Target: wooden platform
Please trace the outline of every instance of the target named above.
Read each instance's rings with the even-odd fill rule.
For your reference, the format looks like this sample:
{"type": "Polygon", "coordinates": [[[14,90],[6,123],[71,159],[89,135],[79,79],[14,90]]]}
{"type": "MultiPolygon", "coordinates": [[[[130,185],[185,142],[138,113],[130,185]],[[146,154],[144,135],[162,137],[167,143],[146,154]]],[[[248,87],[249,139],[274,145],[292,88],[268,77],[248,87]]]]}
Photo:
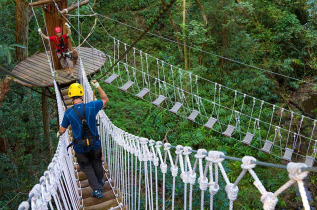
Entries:
{"type": "MultiPolygon", "coordinates": [[[[50,69],[46,53],[39,53],[28,58],[24,61],[20,62],[13,70],[12,73],[39,86],[44,86],[49,87],[53,86],[52,78],[50,69]]],[[[82,60],[84,65],[87,76],[96,73],[103,65],[106,59],[105,54],[102,52],[94,48],[81,47],[79,56],[82,60]]],[[[69,85],[74,82],[79,80],[79,59],[77,63],[74,67],[74,74],[75,78],[66,77],[68,76],[65,70],[57,70],[58,76],[58,81],[61,86],[69,85]]],[[[18,83],[25,86],[32,86],[21,81],[15,80],[18,83]]]]}

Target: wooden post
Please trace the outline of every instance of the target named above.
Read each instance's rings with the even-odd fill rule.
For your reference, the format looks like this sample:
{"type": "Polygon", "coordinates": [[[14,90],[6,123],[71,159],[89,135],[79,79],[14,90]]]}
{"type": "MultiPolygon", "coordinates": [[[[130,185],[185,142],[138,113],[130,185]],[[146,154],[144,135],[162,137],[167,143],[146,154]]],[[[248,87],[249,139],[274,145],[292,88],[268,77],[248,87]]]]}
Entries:
{"type": "Polygon", "coordinates": [[[43,122],[44,138],[46,142],[47,140],[47,148],[51,155],[53,154],[53,150],[52,141],[50,137],[50,122],[49,107],[47,94],[48,96],[49,92],[47,88],[43,88],[42,93],[42,116],[43,122]]]}

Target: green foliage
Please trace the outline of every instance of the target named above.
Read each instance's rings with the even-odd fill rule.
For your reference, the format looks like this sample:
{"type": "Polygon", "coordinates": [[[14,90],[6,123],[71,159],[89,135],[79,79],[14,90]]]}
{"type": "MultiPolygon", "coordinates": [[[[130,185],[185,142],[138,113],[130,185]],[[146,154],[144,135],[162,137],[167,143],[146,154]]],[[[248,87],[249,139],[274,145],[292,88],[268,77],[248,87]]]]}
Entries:
{"type": "Polygon", "coordinates": [[[11,64],[12,60],[12,51],[16,49],[14,47],[22,48],[26,48],[25,46],[17,44],[13,44],[9,45],[5,44],[1,44],[3,45],[0,45],[0,59],[2,59],[6,60],[7,65],[11,64]]]}
{"type": "MultiPolygon", "coordinates": [[[[32,92],[28,88],[24,88],[14,83],[11,87],[11,91],[7,96],[0,109],[0,136],[1,142],[7,142],[8,145],[3,144],[1,148],[0,159],[1,164],[0,165],[0,192],[1,202],[4,204],[13,198],[18,193],[23,193],[17,197],[6,207],[9,209],[13,209],[17,207],[22,200],[27,198],[25,194],[36,184],[48,165],[51,159],[50,155],[47,152],[47,141],[44,139],[43,130],[41,108],[41,97],[39,94],[32,92]]],[[[52,119],[51,125],[57,128],[56,120],[52,119]]],[[[55,110],[55,106],[51,106],[50,111],[52,114],[55,110]]],[[[50,132],[52,137],[55,133],[55,129],[50,132]]],[[[58,141],[54,141],[55,146],[58,141]]]]}

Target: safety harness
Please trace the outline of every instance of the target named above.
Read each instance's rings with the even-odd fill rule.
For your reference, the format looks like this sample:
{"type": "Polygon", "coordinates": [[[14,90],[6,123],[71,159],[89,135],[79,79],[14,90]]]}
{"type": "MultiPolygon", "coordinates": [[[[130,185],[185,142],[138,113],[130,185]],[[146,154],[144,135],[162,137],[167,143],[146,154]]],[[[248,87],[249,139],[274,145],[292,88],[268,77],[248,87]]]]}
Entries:
{"type": "Polygon", "coordinates": [[[57,43],[57,47],[58,47],[56,51],[57,53],[61,53],[62,55],[62,57],[67,57],[71,58],[72,56],[72,55],[69,51],[67,43],[67,41],[66,39],[65,41],[63,36],[61,37],[60,38],[56,36],[55,38],[56,38],[58,45],[57,43]]]}
{"type": "Polygon", "coordinates": [[[74,106],[72,108],[75,112],[81,121],[83,127],[82,130],[82,137],[80,138],[74,139],[74,140],[71,145],[67,146],[69,147],[73,145],[80,145],[83,147],[84,151],[84,152],[89,152],[89,151],[87,151],[87,147],[90,146],[90,150],[91,152],[92,151],[92,147],[99,138],[99,136],[94,136],[91,131],[87,123],[85,116],[85,104],[83,104],[83,116],[81,116],[74,106]]]}

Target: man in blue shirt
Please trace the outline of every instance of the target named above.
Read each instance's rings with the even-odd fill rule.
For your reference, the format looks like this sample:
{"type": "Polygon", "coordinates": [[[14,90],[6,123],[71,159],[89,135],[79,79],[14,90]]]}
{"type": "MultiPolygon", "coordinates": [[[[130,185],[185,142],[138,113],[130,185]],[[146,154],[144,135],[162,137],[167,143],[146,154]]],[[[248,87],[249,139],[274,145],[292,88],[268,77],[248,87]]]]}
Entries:
{"type": "Polygon", "coordinates": [[[69,125],[71,125],[73,134],[74,141],[73,142],[76,155],[80,168],[85,174],[93,191],[92,196],[96,198],[100,198],[103,197],[102,191],[104,182],[103,177],[103,170],[101,157],[102,157],[101,145],[96,124],[96,116],[101,109],[109,102],[109,99],[96,80],[93,80],[91,83],[99,92],[101,100],[94,101],[84,104],[82,96],[84,95],[83,87],[78,83],[74,83],[69,87],[68,94],[73,101],[73,107],[66,110],[64,116],[61,126],[57,134],[57,138],[64,133],[69,125]]]}

